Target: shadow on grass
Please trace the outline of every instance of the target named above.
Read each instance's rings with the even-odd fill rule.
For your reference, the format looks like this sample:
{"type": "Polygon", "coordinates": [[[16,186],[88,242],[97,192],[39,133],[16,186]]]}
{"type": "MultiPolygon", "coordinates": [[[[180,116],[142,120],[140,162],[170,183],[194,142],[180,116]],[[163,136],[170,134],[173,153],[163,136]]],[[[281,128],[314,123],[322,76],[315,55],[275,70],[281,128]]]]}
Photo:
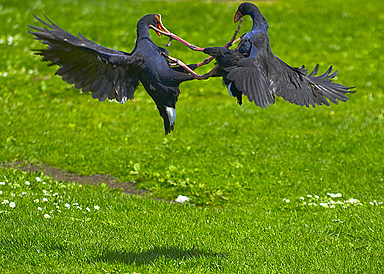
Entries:
{"type": "Polygon", "coordinates": [[[216,258],[226,256],[222,253],[217,253],[208,251],[204,251],[194,248],[187,250],[177,247],[153,247],[153,248],[140,252],[113,251],[106,251],[100,256],[95,258],[95,260],[104,262],[108,263],[113,263],[120,262],[118,263],[141,265],[152,264],[160,258],[163,258],[176,261],[202,257],[209,257],[216,258]]]}

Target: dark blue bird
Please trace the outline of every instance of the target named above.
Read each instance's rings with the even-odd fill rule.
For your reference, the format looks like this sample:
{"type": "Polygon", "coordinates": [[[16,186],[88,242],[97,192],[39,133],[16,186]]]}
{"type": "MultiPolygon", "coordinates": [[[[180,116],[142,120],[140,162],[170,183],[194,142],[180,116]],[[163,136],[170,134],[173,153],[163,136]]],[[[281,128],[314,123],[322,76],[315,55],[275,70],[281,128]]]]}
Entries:
{"type": "Polygon", "coordinates": [[[164,121],[165,135],[173,130],[176,117],[175,106],[180,92],[179,87],[180,83],[194,79],[194,75],[186,74],[183,68],[170,68],[171,62],[184,66],[179,60],[169,57],[166,50],[155,45],[149,36],[149,28],[156,27],[163,30],[160,15],[156,14],[149,14],[141,18],[137,24],[137,38],[135,47],[131,53],[105,48],[89,40],[80,34],[80,38],[74,36],[60,28],[48,19],[49,23],[35,16],[35,18],[50,29],[28,26],[35,31],[28,30],[36,39],[49,46],[45,49],[38,50],[35,54],[43,56],[42,61],[50,61],[49,66],[56,65],[61,67],[55,72],[66,82],[85,92],[92,91],[92,97],[101,101],[108,99],[115,99],[122,104],[133,97],[140,81],[154,101],[164,121]]]}
{"type": "Polygon", "coordinates": [[[262,108],[268,107],[275,102],[275,95],[281,97],[287,101],[302,106],[331,105],[326,99],[333,103],[338,104],[338,100],[344,102],[348,100],[346,93],[352,93],[351,88],[331,81],[336,75],[338,71],[332,72],[332,66],[323,74],[319,76],[315,76],[318,71],[318,64],[309,75],[307,70],[303,65],[301,68],[291,67],[273,54],[270,48],[268,32],[268,23],[257,7],[251,3],[241,3],[234,17],[235,22],[239,21],[243,16],[248,15],[253,19],[253,26],[251,30],[243,36],[236,50],[232,50],[224,47],[197,48],[205,53],[214,57],[218,65],[214,76],[221,76],[231,95],[237,98],[239,104],[242,104],[242,94],[246,95],[250,101],[262,108]]]}

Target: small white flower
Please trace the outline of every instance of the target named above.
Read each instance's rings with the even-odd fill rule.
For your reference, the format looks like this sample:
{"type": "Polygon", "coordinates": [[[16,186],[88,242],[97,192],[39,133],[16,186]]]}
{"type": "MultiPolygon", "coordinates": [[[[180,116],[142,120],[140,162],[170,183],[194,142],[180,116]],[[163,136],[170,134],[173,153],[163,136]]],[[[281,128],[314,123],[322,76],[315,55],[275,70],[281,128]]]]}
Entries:
{"type": "Polygon", "coordinates": [[[0,195],[3,194],[3,191],[0,191],[0,195]]]}
{"type": "Polygon", "coordinates": [[[4,204],[8,204],[10,202],[7,200],[5,200],[1,203],[4,204]]]}
{"type": "Polygon", "coordinates": [[[46,218],[50,218],[52,217],[48,214],[45,214],[44,217],[46,218]]]}
{"type": "Polygon", "coordinates": [[[97,205],[95,205],[94,208],[95,210],[99,210],[101,208],[97,205]]]}
{"type": "Polygon", "coordinates": [[[299,199],[304,200],[306,198],[302,197],[299,197],[299,199]]]}
{"type": "Polygon", "coordinates": [[[11,196],[14,197],[17,195],[15,193],[11,193],[11,196]]]}
{"type": "Polygon", "coordinates": [[[42,211],[42,208],[40,207],[36,208],[40,211],[42,211]]]}
{"type": "Polygon", "coordinates": [[[283,201],[287,203],[291,202],[290,201],[289,199],[283,198],[283,201]]]}
{"type": "Polygon", "coordinates": [[[34,201],[35,203],[39,203],[39,199],[35,199],[34,201]]]}
{"type": "Polygon", "coordinates": [[[25,182],[26,185],[30,185],[30,182],[28,181],[25,182]]]}
{"type": "Polygon", "coordinates": [[[20,194],[25,195],[27,194],[27,192],[23,192],[20,194]]]}
{"type": "Polygon", "coordinates": [[[43,200],[43,202],[47,202],[48,200],[48,199],[44,197],[43,200]]]}
{"type": "Polygon", "coordinates": [[[15,202],[10,202],[9,205],[11,208],[15,208],[16,205],[15,202]]]}
{"type": "Polygon", "coordinates": [[[327,193],[327,195],[333,198],[342,197],[342,194],[340,193],[332,194],[334,193],[327,193]]]}
{"type": "Polygon", "coordinates": [[[320,203],[320,206],[328,208],[329,207],[327,203],[320,203]]]}
{"type": "Polygon", "coordinates": [[[66,203],[65,206],[65,207],[70,208],[70,204],[66,203]]]}
{"type": "Polygon", "coordinates": [[[175,201],[175,202],[182,203],[183,203],[190,200],[191,199],[187,197],[182,195],[179,195],[175,201]]]}
{"type": "Polygon", "coordinates": [[[315,200],[316,199],[319,199],[319,196],[318,195],[314,195],[315,200]]]}
{"type": "Polygon", "coordinates": [[[86,210],[90,212],[91,212],[91,209],[88,207],[86,207],[86,210]]]}
{"type": "Polygon", "coordinates": [[[41,180],[41,178],[40,177],[36,177],[36,181],[40,182],[41,180]]]}
{"type": "Polygon", "coordinates": [[[77,203],[73,203],[74,206],[77,206],[79,204],[77,203]]]}
{"type": "Polygon", "coordinates": [[[5,182],[0,182],[0,185],[5,185],[5,182]]]}

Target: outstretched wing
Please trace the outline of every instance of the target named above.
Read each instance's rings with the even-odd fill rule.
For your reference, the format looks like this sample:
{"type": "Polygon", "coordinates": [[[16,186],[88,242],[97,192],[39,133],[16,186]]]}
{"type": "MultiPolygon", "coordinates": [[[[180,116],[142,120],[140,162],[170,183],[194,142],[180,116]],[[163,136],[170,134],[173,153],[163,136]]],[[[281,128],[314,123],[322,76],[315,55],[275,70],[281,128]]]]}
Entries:
{"type": "Polygon", "coordinates": [[[35,50],[37,55],[41,55],[43,61],[50,61],[49,66],[56,65],[61,67],[56,71],[56,75],[61,76],[63,80],[70,84],[74,84],[75,88],[82,89],[83,92],[92,92],[92,98],[102,101],[108,98],[115,99],[121,103],[125,103],[127,99],[133,99],[135,89],[137,88],[139,81],[139,72],[143,69],[144,65],[143,57],[133,52],[130,54],[125,52],[109,49],[101,46],[84,37],[80,33],[80,38],[76,37],[60,28],[47,18],[49,24],[36,16],[35,18],[50,29],[43,28],[27,25],[34,31],[28,30],[29,33],[35,36],[35,39],[40,40],[49,46],[45,49],[35,50]]]}
{"type": "Polygon", "coordinates": [[[339,104],[337,100],[344,102],[348,100],[346,93],[353,93],[356,91],[350,90],[354,87],[348,87],[331,81],[337,75],[337,70],[332,73],[332,66],[323,74],[319,76],[315,76],[318,71],[318,64],[310,74],[307,74],[308,70],[303,66],[300,68],[295,68],[288,65],[278,58],[276,56],[273,65],[269,66],[270,73],[269,78],[269,88],[273,94],[275,94],[292,103],[302,106],[307,106],[312,105],[313,107],[324,104],[328,106],[331,104],[326,99],[335,104],[339,104]]]}
{"type": "Polygon", "coordinates": [[[241,60],[237,63],[237,67],[233,67],[225,68],[225,71],[229,71],[229,72],[226,78],[233,83],[230,84],[233,85],[234,84],[236,89],[241,92],[247,96],[250,102],[254,102],[258,107],[264,108],[268,107],[275,102],[274,95],[269,91],[268,87],[268,83],[266,64],[262,62],[257,62],[252,58],[246,58],[241,60]]]}

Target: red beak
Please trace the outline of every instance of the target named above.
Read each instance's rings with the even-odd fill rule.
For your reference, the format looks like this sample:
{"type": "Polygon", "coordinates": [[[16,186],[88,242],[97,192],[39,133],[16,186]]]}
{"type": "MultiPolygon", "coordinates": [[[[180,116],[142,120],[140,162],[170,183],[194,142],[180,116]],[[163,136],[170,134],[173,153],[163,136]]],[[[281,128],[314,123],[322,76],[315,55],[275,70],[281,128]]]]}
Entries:
{"type": "Polygon", "coordinates": [[[234,18],[234,23],[238,22],[243,16],[240,11],[237,10],[237,11],[234,18]]]}

